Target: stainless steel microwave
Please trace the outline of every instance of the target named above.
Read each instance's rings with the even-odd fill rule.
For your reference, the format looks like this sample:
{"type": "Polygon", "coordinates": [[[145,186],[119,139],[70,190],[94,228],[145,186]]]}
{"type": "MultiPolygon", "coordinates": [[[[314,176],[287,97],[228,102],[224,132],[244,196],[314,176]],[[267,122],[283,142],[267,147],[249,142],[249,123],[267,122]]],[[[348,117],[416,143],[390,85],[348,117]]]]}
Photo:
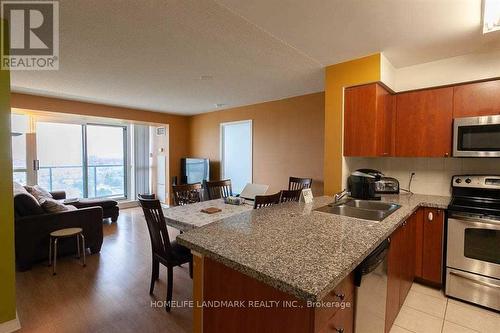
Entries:
{"type": "Polygon", "coordinates": [[[453,145],[453,157],[500,157],[500,115],[495,115],[492,116],[457,118],[454,120],[453,145]]]}

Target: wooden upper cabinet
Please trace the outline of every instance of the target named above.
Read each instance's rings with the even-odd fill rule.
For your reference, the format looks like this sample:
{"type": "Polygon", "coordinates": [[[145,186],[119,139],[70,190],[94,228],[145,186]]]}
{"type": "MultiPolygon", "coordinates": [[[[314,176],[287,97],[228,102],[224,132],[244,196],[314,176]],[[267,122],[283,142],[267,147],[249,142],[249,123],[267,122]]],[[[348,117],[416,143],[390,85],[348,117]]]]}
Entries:
{"type": "Polygon", "coordinates": [[[500,115],[500,80],[493,81],[490,81],[454,86],[454,103],[453,118],[494,115],[500,115]]]}
{"type": "Polygon", "coordinates": [[[393,102],[394,98],[386,89],[377,83],[348,88],[345,90],[344,109],[344,156],[360,156],[364,157],[391,156],[393,153],[393,120],[394,106],[393,102]]]}
{"type": "Polygon", "coordinates": [[[452,140],[453,87],[448,87],[410,92],[398,94],[396,98],[397,109],[396,122],[396,156],[401,157],[444,157],[451,156],[452,140]]]}

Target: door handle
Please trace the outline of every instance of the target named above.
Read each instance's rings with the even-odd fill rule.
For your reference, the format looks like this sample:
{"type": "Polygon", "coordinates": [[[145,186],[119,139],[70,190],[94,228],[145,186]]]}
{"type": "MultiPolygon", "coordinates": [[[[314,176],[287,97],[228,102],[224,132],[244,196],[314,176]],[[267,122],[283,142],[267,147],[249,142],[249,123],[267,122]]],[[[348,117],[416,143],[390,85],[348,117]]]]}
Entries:
{"type": "Polygon", "coordinates": [[[454,275],[461,278],[472,281],[472,282],[488,287],[493,288],[500,289],[500,286],[492,283],[487,282],[474,279],[460,273],[452,271],[449,272],[450,275],[454,275]]]}
{"type": "Polygon", "coordinates": [[[434,217],[434,216],[433,212],[429,212],[428,215],[428,221],[431,222],[433,221],[434,217]]]}

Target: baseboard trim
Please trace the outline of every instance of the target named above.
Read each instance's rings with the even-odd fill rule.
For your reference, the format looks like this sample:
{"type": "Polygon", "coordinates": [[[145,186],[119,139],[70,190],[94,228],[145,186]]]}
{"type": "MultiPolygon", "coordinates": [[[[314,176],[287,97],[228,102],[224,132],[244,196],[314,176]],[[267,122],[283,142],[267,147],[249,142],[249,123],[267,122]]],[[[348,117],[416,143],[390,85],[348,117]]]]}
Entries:
{"type": "Polygon", "coordinates": [[[18,330],[21,329],[20,321],[19,320],[16,311],[16,318],[12,320],[2,323],[0,323],[0,333],[10,333],[18,330]]]}

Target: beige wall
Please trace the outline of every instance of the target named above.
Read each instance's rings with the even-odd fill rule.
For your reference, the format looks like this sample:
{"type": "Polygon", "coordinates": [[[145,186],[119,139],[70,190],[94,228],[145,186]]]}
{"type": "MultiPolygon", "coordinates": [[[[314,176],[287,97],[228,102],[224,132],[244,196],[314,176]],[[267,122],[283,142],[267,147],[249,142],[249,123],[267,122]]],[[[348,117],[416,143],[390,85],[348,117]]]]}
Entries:
{"type": "Polygon", "coordinates": [[[169,124],[169,167],[171,176],[175,175],[180,176],[180,158],[188,156],[189,128],[189,117],[183,116],[119,107],[53,98],[16,93],[11,93],[11,107],[16,108],[43,111],[56,112],[89,116],[94,116],[128,120],[131,121],[164,124],[169,124]]]}
{"type": "Polygon", "coordinates": [[[313,178],[313,190],[316,195],[323,194],[324,120],[324,92],[274,101],[192,116],[190,120],[190,134],[189,147],[190,155],[194,157],[203,157],[211,159],[211,179],[220,179],[220,123],[251,119],[253,123],[253,182],[271,185],[269,192],[274,192],[288,187],[288,176],[307,177],[313,178]]]}

